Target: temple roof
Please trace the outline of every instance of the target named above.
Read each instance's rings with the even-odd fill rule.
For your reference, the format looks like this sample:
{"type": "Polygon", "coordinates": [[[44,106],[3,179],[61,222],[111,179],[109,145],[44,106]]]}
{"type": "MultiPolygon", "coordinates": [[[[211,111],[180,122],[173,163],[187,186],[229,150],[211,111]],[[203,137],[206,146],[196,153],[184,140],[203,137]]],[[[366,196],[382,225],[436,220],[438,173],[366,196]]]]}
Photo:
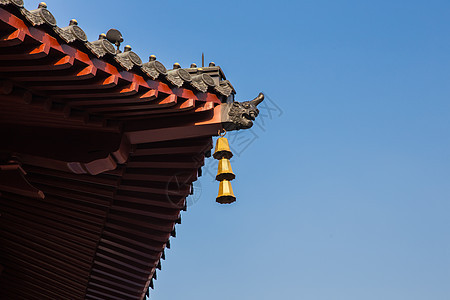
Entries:
{"type": "MultiPolygon", "coordinates": [[[[88,41],[85,33],[74,19],[69,21],[67,26],[61,28],[56,25],[56,20],[43,2],[34,10],[27,10],[23,5],[23,0],[1,0],[0,5],[21,20],[28,26],[40,29],[55,39],[61,45],[65,44],[82,51],[87,54],[90,58],[95,57],[116,67],[119,72],[123,70],[142,76],[143,80],[158,79],[167,84],[170,88],[183,87],[204,93],[209,92],[215,94],[222,99],[228,97],[235,92],[231,84],[227,81],[223,72],[220,67],[212,66],[204,68],[192,68],[182,69],[179,64],[175,64],[173,69],[167,69],[161,62],[157,61],[155,55],[150,55],[148,62],[143,63],[141,58],[128,45],[119,50],[120,42],[115,46],[110,42],[111,36],[100,34],[98,40],[88,41]]],[[[12,28],[10,34],[3,43],[28,43],[24,39],[28,36],[35,38],[32,33],[24,28],[12,28]]],[[[29,50],[35,59],[49,53],[47,49],[37,47],[29,50]]],[[[17,23],[12,20],[11,25],[17,23]]],[[[66,64],[72,62],[68,60],[66,64]]]]}
{"type": "Polygon", "coordinates": [[[44,3],[35,10],[24,9],[22,0],[0,0],[0,150],[0,199],[2,248],[0,266],[0,287],[3,294],[11,298],[68,299],[143,299],[152,285],[165,251],[170,245],[170,237],[175,235],[175,225],[181,221],[180,211],[186,208],[186,197],[193,192],[192,184],[201,174],[201,168],[212,147],[212,138],[221,128],[221,105],[233,100],[235,91],[219,66],[181,68],[177,63],[169,70],[153,56],[145,63],[127,46],[120,51],[102,34],[97,41],[88,41],[84,32],[73,19],[66,27],[57,27],[55,19],[44,3]]]}

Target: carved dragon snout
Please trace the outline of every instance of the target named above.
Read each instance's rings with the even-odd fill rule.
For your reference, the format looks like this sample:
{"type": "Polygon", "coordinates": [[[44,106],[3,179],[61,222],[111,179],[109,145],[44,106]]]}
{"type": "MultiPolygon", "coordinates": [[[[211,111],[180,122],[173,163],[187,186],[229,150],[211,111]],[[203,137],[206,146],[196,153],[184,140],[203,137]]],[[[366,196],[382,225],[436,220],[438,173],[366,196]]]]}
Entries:
{"type": "Polygon", "coordinates": [[[264,93],[260,93],[255,99],[249,101],[241,102],[226,103],[222,104],[222,125],[225,130],[230,131],[234,130],[247,129],[253,127],[253,122],[259,114],[259,111],[257,107],[264,99],[264,93]]]}

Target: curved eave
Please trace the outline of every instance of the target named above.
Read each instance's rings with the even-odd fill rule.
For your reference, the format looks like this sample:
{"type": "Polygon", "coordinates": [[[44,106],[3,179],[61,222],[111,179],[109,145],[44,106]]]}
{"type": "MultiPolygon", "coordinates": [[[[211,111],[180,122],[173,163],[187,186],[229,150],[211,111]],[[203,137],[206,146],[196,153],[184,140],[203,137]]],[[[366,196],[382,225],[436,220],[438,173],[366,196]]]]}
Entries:
{"type": "MultiPolygon", "coordinates": [[[[0,20],[3,24],[3,35],[0,41],[0,48],[13,47],[23,43],[27,37],[42,45],[44,55],[54,51],[62,56],[62,60],[59,67],[54,68],[55,70],[59,69],[68,68],[68,69],[76,63],[80,63],[87,67],[91,68],[92,72],[100,70],[127,82],[137,84],[139,88],[147,90],[156,90],[163,93],[176,95],[181,97],[188,98],[198,101],[211,101],[219,104],[221,101],[218,96],[212,93],[197,93],[192,90],[184,88],[171,87],[167,84],[163,82],[145,78],[141,75],[131,71],[120,70],[115,66],[110,63],[95,57],[86,50],[77,48],[72,45],[62,43],[56,38],[40,28],[29,26],[22,20],[4,8],[0,6],[0,20]]],[[[5,66],[3,72],[9,71],[5,66]]],[[[34,55],[30,52],[30,56],[34,55]]]]}

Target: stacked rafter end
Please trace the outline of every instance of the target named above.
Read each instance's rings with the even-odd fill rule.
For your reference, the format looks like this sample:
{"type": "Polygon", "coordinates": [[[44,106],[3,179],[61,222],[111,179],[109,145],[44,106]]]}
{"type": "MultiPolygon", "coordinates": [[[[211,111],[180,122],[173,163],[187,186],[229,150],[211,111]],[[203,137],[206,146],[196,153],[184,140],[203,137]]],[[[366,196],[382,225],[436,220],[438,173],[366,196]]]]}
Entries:
{"type": "MultiPolygon", "coordinates": [[[[235,90],[229,81],[225,77],[221,69],[212,62],[209,67],[203,68],[196,68],[180,69],[179,65],[175,64],[173,70],[167,70],[161,62],[157,61],[155,56],[151,55],[148,62],[142,63],[141,59],[136,53],[132,51],[130,46],[125,46],[123,52],[115,48],[105,34],[101,34],[98,40],[89,42],[85,33],[78,25],[78,21],[71,19],[68,26],[61,28],[56,25],[56,20],[49,10],[44,2],[40,3],[37,9],[29,11],[23,6],[23,0],[0,0],[0,5],[18,15],[22,15],[32,26],[39,27],[54,36],[66,43],[81,49],[86,48],[96,57],[113,63],[123,69],[136,72],[150,79],[154,80],[158,79],[163,81],[174,87],[189,87],[203,93],[208,92],[214,93],[224,98],[223,103],[229,97],[235,94],[235,90]]],[[[20,40],[21,36],[14,37],[20,40]]]]}

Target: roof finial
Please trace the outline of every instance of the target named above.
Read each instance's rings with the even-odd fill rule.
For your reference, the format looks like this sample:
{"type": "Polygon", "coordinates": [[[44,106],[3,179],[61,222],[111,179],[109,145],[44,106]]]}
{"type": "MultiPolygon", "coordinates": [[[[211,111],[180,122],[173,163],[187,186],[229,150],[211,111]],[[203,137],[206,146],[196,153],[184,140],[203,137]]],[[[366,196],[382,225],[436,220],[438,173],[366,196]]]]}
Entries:
{"type": "Polygon", "coordinates": [[[41,2],[38,4],[38,8],[47,8],[47,4],[45,2],[41,2]]]}
{"type": "Polygon", "coordinates": [[[215,63],[214,62],[210,62],[209,65],[209,67],[214,67],[215,65],[215,63]]]}
{"type": "Polygon", "coordinates": [[[130,45],[126,45],[124,48],[124,52],[128,52],[132,50],[130,49],[132,49],[130,45]]]}
{"type": "Polygon", "coordinates": [[[194,63],[193,62],[190,66],[190,68],[197,68],[197,65],[194,63]]]}
{"type": "Polygon", "coordinates": [[[156,56],[154,55],[150,55],[149,60],[150,61],[155,61],[156,60],[156,56]]]}
{"type": "Polygon", "coordinates": [[[173,69],[177,69],[181,68],[180,64],[177,62],[173,64],[173,69]]]}
{"type": "Polygon", "coordinates": [[[78,25],[78,23],[76,19],[71,19],[69,23],[69,27],[71,25],[78,25]]]}
{"type": "Polygon", "coordinates": [[[117,48],[116,53],[120,53],[120,48],[119,50],[120,45],[123,41],[123,39],[122,35],[119,30],[115,29],[111,29],[107,31],[106,37],[111,43],[115,44],[117,48]]]}

